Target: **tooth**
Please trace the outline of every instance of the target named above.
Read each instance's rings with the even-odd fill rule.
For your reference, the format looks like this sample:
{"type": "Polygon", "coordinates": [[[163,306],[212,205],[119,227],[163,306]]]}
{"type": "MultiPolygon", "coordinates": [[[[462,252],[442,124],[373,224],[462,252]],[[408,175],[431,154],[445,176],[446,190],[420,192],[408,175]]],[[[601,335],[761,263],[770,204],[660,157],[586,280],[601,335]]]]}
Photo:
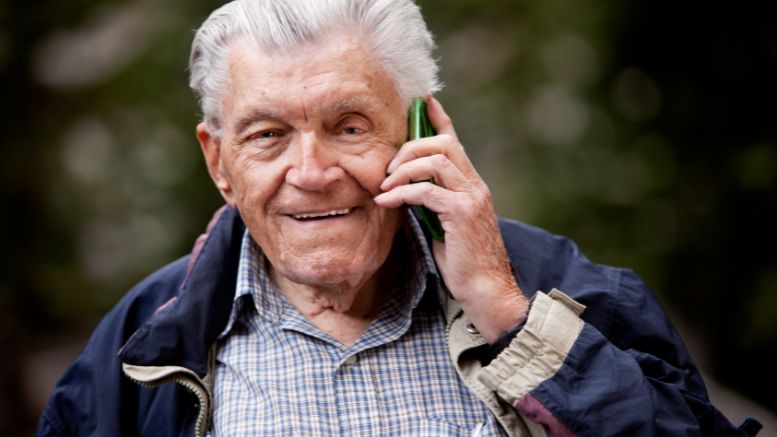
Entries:
{"type": "Polygon", "coordinates": [[[332,216],[344,215],[350,212],[350,208],[345,208],[338,210],[332,210],[327,212],[317,213],[299,214],[292,216],[296,219],[301,219],[312,218],[332,216]]]}

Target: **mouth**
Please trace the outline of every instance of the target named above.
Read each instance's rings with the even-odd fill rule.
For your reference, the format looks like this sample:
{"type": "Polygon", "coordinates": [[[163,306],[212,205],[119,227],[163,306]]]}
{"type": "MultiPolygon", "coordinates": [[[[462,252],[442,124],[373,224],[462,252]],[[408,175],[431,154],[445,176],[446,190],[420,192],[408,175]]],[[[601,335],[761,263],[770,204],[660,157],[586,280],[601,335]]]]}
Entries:
{"type": "Polygon", "coordinates": [[[320,212],[314,212],[295,214],[288,214],[293,218],[299,221],[309,221],[327,219],[339,217],[344,216],[348,214],[352,211],[352,208],[345,208],[343,209],[339,209],[320,212]]]}

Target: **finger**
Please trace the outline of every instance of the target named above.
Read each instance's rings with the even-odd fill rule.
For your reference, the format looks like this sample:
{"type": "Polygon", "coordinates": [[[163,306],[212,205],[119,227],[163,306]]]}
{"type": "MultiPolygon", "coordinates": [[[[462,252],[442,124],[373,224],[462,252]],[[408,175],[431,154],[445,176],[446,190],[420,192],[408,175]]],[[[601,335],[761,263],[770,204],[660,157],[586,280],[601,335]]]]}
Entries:
{"type": "Polygon", "coordinates": [[[379,206],[387,208],[395,208],[404,205],[422,205],[439,214],[443,214],[447,212],[452,204],[452,197],[456,194],[437,185],[427,182],[420,183],[401,185],[390,190],[375,197],[374,200],[379,206]]]}
{"type": "Polygon", "coordinates": [[[430,95],[429,95],[424,98],[427,104],[427,113],[434,130],[439,134],[451,135],[458,143],[458,139],[451,119],[444,110],[441,104],[437,99],[430,95]]]}
{"type": "Polygon", "coordinates": [[[446,134],[436,136],[418,139],[407,142],[402,146],[387,167],[387,173],[392,173],[402,163],[423,157],[437,154],[441,154],[446,156],[458,167],[466,172],[473,167],[463,148],[456,139],[446,134]]]}
{"type": "Polygon", "coordinates": [[[402,164],[384,180],[380,187],[383,191],[387,191],[397,186],[414,182],[425,181],[433,178],[437,184],[449,190],[456,191],[466,191],[472,188],[471,182],[445,155],[439,154],[422,157],[402,164]]]}

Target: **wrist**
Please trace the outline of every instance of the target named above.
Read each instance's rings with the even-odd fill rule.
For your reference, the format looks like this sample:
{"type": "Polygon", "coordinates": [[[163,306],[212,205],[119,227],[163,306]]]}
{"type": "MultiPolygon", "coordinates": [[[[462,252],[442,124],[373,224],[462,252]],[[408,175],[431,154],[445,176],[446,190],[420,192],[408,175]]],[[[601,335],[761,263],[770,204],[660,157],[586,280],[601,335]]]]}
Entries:
{"type": "Polygon", "coordinates": [[[509,346],[512,341],[523,328],[528,320],[528,312],[531,311],[531,301],[529,301],[529,307],[526,316],[521,319],[510,331],[502,335],[494,342],[489,344],[488,351],[489,362],[495,358],[505,349],[509,346]]]}
{"type": "Polygon", "coordinates": [[[508,292],[502,291],[495,293],[486,293],[480,294],[480,298],[459,302],[472,323],[486,341],[491,344],[496,342],[501,337],[516,329],[516,327],[523,324],[528,316],[529,304],[528,300],[524,297],[519,288],[515,286],[508,292]]]}

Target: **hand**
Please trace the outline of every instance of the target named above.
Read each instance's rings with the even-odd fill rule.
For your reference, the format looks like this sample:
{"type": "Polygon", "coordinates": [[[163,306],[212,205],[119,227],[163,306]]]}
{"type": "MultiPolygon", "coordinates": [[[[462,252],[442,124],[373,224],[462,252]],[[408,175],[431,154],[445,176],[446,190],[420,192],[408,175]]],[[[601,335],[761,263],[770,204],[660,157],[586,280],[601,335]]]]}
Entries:
{"type": "Polygon", "coordinates": [[[445,283],[455,299],[460,303],[472,322],[488,342],[492,343],[526,317],[528,303],[520,291],[511,270],[496,218],[489,189],[472,165],[457,137],[450,119],[437,100],[430,96],[426,98],[429,118],[438,135],[410,141],[403,145],[387,169],[388,176],[380,186],[384,192],[374,199],[382,207],[395,208],[404,204],[423,205],[437,213],[445,233],[445,242],[432,241],[433,254],[445,283]],[[427,182],[411,183],[415,181],[425,181],[433,177],[437,185],[427,182]]]}

